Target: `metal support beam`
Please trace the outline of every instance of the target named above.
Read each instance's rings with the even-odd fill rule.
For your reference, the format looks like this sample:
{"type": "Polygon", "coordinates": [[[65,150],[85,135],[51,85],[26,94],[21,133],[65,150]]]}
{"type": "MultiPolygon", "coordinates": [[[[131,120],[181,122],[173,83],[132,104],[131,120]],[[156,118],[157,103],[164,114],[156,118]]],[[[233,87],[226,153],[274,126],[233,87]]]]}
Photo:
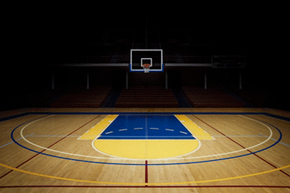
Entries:
{"type": "Polygon", "coordinates": [[[204,89],[207,89],[207,72],[205,72],[204,75],[204,89]]]}
{"type": "Polygon", "coordinates": [[[51,87],[54,91],[55,87],[55,74],[56,73],[52,72],[52,87],[51,87]]]}
{"type": "Polygon", "coordinates": [[[168,89],[168,71],[165,71],[165,89],[168,89]]]}
{"type": "Polygon", "coordinates": [[[126,71],[126,89],[128,89],[128,84],[129,86],[128,80],[129,82],[128,75],[128,71],[126,71]]]}
{"type": "Polygon", "coordinates": [[[91,88],[90,87],[90,84],[89,86],[90,82],[89,77],[89,72],[87,72],[87,89],[91,88]]]}
{"type": "Polygon", "coordinates": [[[242,87],[242,70],[240,70],[239,77],[239,88],[241,91],[242,87]]]}

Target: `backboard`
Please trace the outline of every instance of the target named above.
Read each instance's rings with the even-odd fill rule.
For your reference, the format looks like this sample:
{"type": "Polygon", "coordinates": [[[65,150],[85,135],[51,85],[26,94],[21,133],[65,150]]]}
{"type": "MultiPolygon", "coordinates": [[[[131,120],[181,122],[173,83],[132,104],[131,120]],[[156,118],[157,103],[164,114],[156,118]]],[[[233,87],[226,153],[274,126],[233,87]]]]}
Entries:
{"type": "Polygon", "coordinates": [[[211,59],[212,67],[215,68],[245,68],[245,56],[241,55],[213,55],[211,59]]]}
{"type": "Polygon", "coordinates": [[[153,72],[163,72],[164,68],[163,59],[163,50],[161,49],[131,49],[130,52],[130,72],[146,72],[144,73],[153,72]],[[149,69],[145,69],[144,66],[148,67],[149,65],[149,69]]]}

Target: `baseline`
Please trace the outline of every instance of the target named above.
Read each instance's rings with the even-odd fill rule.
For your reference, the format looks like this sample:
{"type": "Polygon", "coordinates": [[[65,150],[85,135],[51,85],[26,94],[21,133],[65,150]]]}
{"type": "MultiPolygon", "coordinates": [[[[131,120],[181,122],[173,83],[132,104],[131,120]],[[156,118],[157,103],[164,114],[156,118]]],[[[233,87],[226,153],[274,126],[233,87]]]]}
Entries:
{"type": "Polygon", "coordinates": [[[195,181],[179,182],[174,182],[154,183],[138,183],[118,182],[113,182],[97,181],[85,180],[69,178],[53,176],[49,175],[32,172],[13,167],[0,163],[0,166],[7,168],[11,170],[20,172],[37,176],[55,179],[69,181],[79,182],[88,183],[100,184],[119,185],[127,185],[132,186],[139,185],[148,186],[150,185],[155,186],[174,185],[193,184],[197,184],[213,182],[217,182],[231,180],[244,178],[256,176],[264,174],[266,174],[282,170],[290,167],[290,164],[282,167],[257,173],[244,175],[232,177],[218,179],[206,180],[195,181]]]}

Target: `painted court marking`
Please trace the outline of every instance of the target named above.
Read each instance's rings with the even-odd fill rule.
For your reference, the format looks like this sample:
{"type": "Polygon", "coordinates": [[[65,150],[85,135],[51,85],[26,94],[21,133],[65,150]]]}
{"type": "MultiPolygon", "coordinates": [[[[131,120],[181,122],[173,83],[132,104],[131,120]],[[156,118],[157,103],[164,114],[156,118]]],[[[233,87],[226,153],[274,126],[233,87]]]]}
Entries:
{"type": "MultiPolygon", "coordinates": [[[[165,185],[171,185],[180,184],[178,185],[196,183],[194,184],[200,183],[204,183],[220,181],[230,180],[243,178],[255,176],[269,173],[285,169],[289,167],[290,167],[290,165],[288,165],[270,170],[256,173],[252,174],[245,175],[232,177],[219,179],[205,180],[198,181],[178,182],[174,182],[154,183],[128,183],[110,182],[90,181],[86,180],[76,179],[66,178],[41,174],[36,173],[23,170],[16,168],[11,167],[0,163],[0,166],[2,166],[16,171],[25,173],[38,176],[52,178],[56,179],[72,181],[79,182],[94,183],[101,184],[120,185],[131,185],[129,186],[138,185],[153,185],[151,186],[158,185],[162,186],[165,185]]],[[[261,122],[247,117],[244,117],[257,122],[264,125],[269,129],[271,134],[270,135],[268,139],[268,140],[271,139],[272,134],[272,130],[271,129],[261,122]]],[[[48,117],[45,117],[38,120],[36,120],[26,125],[21,131],[26,127],[31,124],[35,122],[48,117]]],[[[278,142],[274,144],[277,144],[281,139],[281,135],[279,140],[275,140],[278,142]]],[[[13,130],[14,132],[20,125],[13,130]]],[[[256,152],[252,152],[252,153],[256,153],[261,151],[261,150],[256,152]]],[[[268,147],[264,149],[268,149],[270,147],[268,147]]]]}
{"type": "Polygon", "coordinates": [[[244,178],[256,176],[260,175],[274,172],[282,170],[287,168],[290,167],[290,165],[288,165],[270,170],[265,171],[252,174],[245,175],[232,177],[218,179],[206,180],[196,181],[178,182],[174,182],[154,183],[131,183],[125,182],[127,183],[117,182],[95,181],[77,179],[61,177],[48,175],[42,174],[37,173],[24,170],[17,168],[11,167],[7,165],[0,163],[0,166],[16,171],[32,175],[49,178],[61,180],[71,181],[78,182],[89,183],[100,184],[119,185],[130,185],[128,186],[141,185],[145,186],[148,185],[158,186],[171,185],[175,185],[192,184],[196,184],[213,182],[217,182],[231,180],[244,178]]]}
{"type": "MultiPolygon", "coordinates": [[[[270,125],[273,127],[279,132],[280,136],[278,140],[273,144],[267,147],[257,151],[241,155],[237,156],[230,157],[217,159],[200,161],[192,162],[173,163],[169,163],[151,164],[147,164],[150,165],[154,166],[173,165],[177,165],[194,164],[212,162],[217,161],[221,161],[225,160],[238,158],[250,155],[256,154],[256,153],[264,151],[274,146],[280,142],[282,138],[282,134],[280,130],[276,127],[268,123],[270,125]]],[[[145,164],[129,163],[116,163],[100,162],[96,162],[88,160],[82,160],[64,157],[57,156],[41,152],[31,149],[20,144],[13,138],[13,134],[15,131],[17,129],[25,123],[23,123],[14,128],[14,129],[11,133],[11,137],[15,144],[16,144],[23,148],[36,153],[52,157],[68,160],[75,161],[83,162],[88,163],[102,164],[117,165],[125,165],[131,166],[133,165],[138,166],[142,166],[145,164]]]]}
{"type": "Polygon", "coordinates": [[[118,140],[110,139],[106,140],[102,139],[101,140],[95,139],[92,143],[93,148],[100,153],[107,155],[111,157],[120,158],[125,158],[129,160],[165,160],[169,158],[181,157],[192,153],[198,150],[201,144],[196,140],[172,140],[168,139],[164,140],[140,140],[136,139],[124,140],[118,140]]]}
{"type": "Polygon", "coordinates": [[[93,183],[104,184],[131,185],[169,185],[178,184],[203,183],[219,181],[229,180],[242,178],[254,176],[268,173],[281,170],[286,168],[290,167],[290,165],[285,166],[283,167],[277,168],[270,170],[253,174],[244,175],[220,179],[207,180],[199,181],[179,182],[175,182],[159,183],[125,183],[111,182],[107,182],[91,181],[75,179],[65,178],[54,176],[45,175],[22,170],[20,169],[11,167],[0,163],[1,166],[17,171],[34,175],[51,178],[63,180],[73,181],[82,182],[93,183]]]}
{"type": "Polygon", "coordinates": [[[214,139],[211,135],[206,132],[190,119],[185,115],[181,115],[179,114],[174,116],[187,128],[188,132],[189,131],[193,134],[200,140],[214,140],[214,139]]]}
{"type": "MultiPolygon", "coordinates": [[[[89,130],[84,134],[80,137],[79,136],[78,140],[93,140],[95,137],[100,135],[103,131],[104,130],[119,116],[117,115],[108,115],[104,118],[89,130]]],[[[105,134],[110,134],[114,132],[108,132],[105,134]]]]}
{"type": "MultiPolygon", "coordinates": [[[[247,148],[234,151],[217,154],[208,155],[191,157],[181,157],[167,158],[165,159],[176,160],[193,159],[206,158],[220,156],[227,155],[244,151],[257,147],[265,143],[271,139],[273,134],[273,133],[270,127],[261,122],[251,118],[243,116],[244,115],[238,115],[240,116],[247,119],[251,120],[263,125],[264,126],[269,130],[270,134],[268,138],[260,143],[253,146],[247,148]]],[[[47,150],[53,152],[59,153],[67,155],[80,157],[98,159],[108,159],[107,157],[91,156],[87,155],[70,153],[57,150],[49,148],[44,147],[36,144],[28,140],[23,134],[24,129],[28,126],[45,118],[49,118],[50,116],[40,119],[36,120],[26,125],[21,129],[20,134],[23,139],[24,140],[28,143],[36,147],[47,150]]],[[[109,158],[118,160],[123,159],[129,159],[127,158],[123,158],[117,157],[119,158],[113,157],[109,158]]]]}
{"type": "MultiPolygon", "coordinates": [[[[5,144],[0,146],[0,149],[6,146],[14,143],[15,142],[11,141],[5,144]]],[[[18,141],[22,139],[23,138],[20,138],[18,139],[15,140],[18,141]]],[[[27,137],[31,135],[29,135],[24,136],[27,137]]]]}
{"type": "Polygon", "coordinates": [[[97,151],[105,155],[118,158],[139,159],[143,160],[162,159],[172,158],[187,155],[196,151],[200,146],[199,141],[188,132],[184,132],[181,136],[179,131],[189,131],[180,122],[177,118],[172,115],[165,116],[153,115],[149,116],[145,115],[139,116],[129,116],[121,115],[98,136],[92,141],[92,147],[97,151]],[[109,137],[103,135],[108,131],[114,131],[114,134],[107,136],[109,137]],[[144,128],[145,130],[136,131],[135,127],[140,128],[144,128]]]}
{"type": "Polygon", "coordinates": [[[27,188],[27,189],[34,188],[102,188],[102,189],[106,188],[110,189],[114,188],[119,189],[119,188],[128,189],[128,188],[133,189],[139,188],[158,189],[162,188],[163,189],[171,189],[169,188],[176,189],[186,189],[190,188],[203,189],[211,188],[209,189],[218,188],[262,188],[279,189],[290,188],[290,186],[260,185],[180,185],[160,186],[155,186],[157,185],[151,186],[146,185],[144,186],[139,186],[141,185],[135,186],[130,186],[126,185],[121,186],[111,185],[22,185],[18,186],[0,186],[0,188],[6,189],[10,189],[27,188]]]}

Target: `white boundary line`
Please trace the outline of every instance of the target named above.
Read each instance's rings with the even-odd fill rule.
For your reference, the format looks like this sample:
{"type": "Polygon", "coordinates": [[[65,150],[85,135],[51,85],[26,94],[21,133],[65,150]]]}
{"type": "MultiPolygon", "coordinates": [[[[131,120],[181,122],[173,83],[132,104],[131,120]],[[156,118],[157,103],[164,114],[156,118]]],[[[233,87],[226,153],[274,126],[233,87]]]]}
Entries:
{"type": "MultiPolygon", "coordinates": [[[[180,120],[175,116],[177,115],[174,115],[177,120],[186,128],[189,132],[190,133],[193,135],[198,142],[198,147],[194,150],[193,151],[186,154],[184,154],[180,156],[177,157],[183,157],[191,154],[195,152],[200,149],[201,145],[201,141],[188,129],[184,126],[182,122],[180,122],[180,120]]],[[[184,158],[178,158],[181,159],[186,159],[184,158]]],[[[173,158],[171,159],[175,159],[177,158],[173,158]]]]}
{"type": "MultiPolygon", "coordinates": [[[[194,152],[189,152],[191,153],[180,156],[171,158],[155,159],[151,159],[154,160],[178,160],[183,159],[181,160],[188,159],[195,159],[211,157],[216,156],[221,156],[235,153],[248,150],[259,146],[265,143],[271,139],[273,134],[273,133],[270,127],[259,121],[242,115],[237,115],[239,116],[256,122],[259,123],[267,128],[270,132],[270,134],[268,138],[264,141],[260,143],[250,147],[243,149],[235,151],[217,154],[207,155],[203,156],[191,157],[182,157],[190,154],[194,152]]],[[[28,143],[39,148],[54,152],[68,155],[73,156],[83,157],[87,158],[102,159],[112,159],[121,160],[119,159],[126,160],[137,160],[135,159],[123,158],[119,157],[115,158],[110,155],[110,157],[103,157],[91,156],[79,154],[70,153],[56,150],[48,148],[35,144],[28,140],[23,136],[23,132],[26,127],[30,125],[43,119],[49,118],[50,117],[55,115],[50,115],[52,116],[45,117],[34,121],[30,123],[29,123],[22,128],[20,132],[21,137],[28,143]]],[[[199,140],[199,147],[194,151],[196,151],[200,148],[201,144],[199,140]]],[[[97,138],[97,137],[93,140],[92,145],[93,147],[93,143],[97,138]]],[[[141,159],[136,159],[139,160],[143,160],[141,159]]],[[[196,139],[198,139],[197,136],[196,139]]]]}
{"type": "Polygon", "coordinates": [[[108,158],[92,156],[84,155],[80,154],[76,154],[60,151],[44,147],[31,142],[32,141],[27,140],[23,135],[23,132],[25,128],[33,123],[37,122],[41,120],[49,117],[53,116],[55,115],[50,115],[52,116],[45,117],[41,119],[36,120],[28,124],[21,129],[20,134],[23,139],[24,140],[28,143],[39,148],[44,149],[48,151],[50,151],[63,154],[74,156],[84,157],[87,158],[104,159],[108,159],[108,158]]]}

